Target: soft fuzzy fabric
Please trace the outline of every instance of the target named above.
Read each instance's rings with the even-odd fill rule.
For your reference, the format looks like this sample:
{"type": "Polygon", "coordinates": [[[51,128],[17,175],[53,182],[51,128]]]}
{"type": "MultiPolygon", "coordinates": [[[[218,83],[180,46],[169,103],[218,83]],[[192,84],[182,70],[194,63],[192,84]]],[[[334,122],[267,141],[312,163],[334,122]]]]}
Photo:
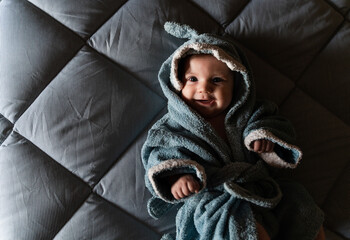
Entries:
{"type": "Polygon", "coordinates": [[[163,239],[257,239],[256,222],[260,222],[272,237],[280,239],[314,239],[323,221],[323,214],[301,186],[290,183],[282,184],[270,177],[266,164],[279,167],[295,168],[300,161],[302,154],[299,148],[294,145],[294,132],[289,122],[278,115],[276,105],[263,101],[256,101],[254,84],[249,65],[244,55],[229,39],[209,34],[199,34],[188,26],[181,26],[175,23],[166,23],[165,30],[177,37],[189,39],[164,62],[159,73],[159,80],[163,91],[168,100],[168,113],[152,127],[142,150],[142,158],[146,171],[146,185],[154,197],[148,203],[149,212],[155,219],[164,214],[173,205],[182,204],[176,219],[177,230],[175,234],[164,235],[163,239]],[[224,63],[233,71],[238,72],[235,82],[234,97],[225,120],[228,143],[221,139],[209,123],[182,101],[179,95],[183,85],[177,76],[177,65],[180,58],[189,54],[211,54],[224,63]],[[164,179],[178,173],[191,173],[198,177],[202,187],[199,193],[181,200],[174,199],[170,192],[170,187],[164,179]],[[250,143],[258,139],[268,139],[275,143],[274,152],[258,155],[251,151],[250,143]],[[279,231],[281,226],[288,226],[288,231],[279,231]]]}

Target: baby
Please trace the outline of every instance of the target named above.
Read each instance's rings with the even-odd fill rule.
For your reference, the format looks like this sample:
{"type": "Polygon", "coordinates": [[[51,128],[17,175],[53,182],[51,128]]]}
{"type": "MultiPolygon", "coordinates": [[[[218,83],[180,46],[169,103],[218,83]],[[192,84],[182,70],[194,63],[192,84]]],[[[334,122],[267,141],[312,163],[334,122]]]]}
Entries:
{"type": "MultiPolygon", "coordinates": [[[[233,97],[234,79],[234,73],[228,68],[226,64],[220,61],[213,56],[208,54],[202,54],[198,55],[192,55],[185,58],[183,64],[184,69],[179,69],[183,85],[181,92],[181,98],[193,109],[212,125],[220,137],[227,141],[226,133],[224,124],[224,120],[233,97]]],[[[171,188],[171,192],[175,199],[180,199],[194,193],[198,193],[200,189],[200,184],[192,174],[184,174],[170,177],[171,188]]],[[[275,144],[267,139],[259,139],[252,142],[252,147],[253,151],[258,153],[271,152],[275,144]]]]}
{"type": "Polygon", "coordinates": [[[183,26],[173,23],[166,23],[165,29],[176,37],[189,39],[172,54],[163,64],[159,73],[159,80],[163,91],[168,100],[168,112],[150,130],[146,141],[142,149],[142,159],[146,172],[145,183],[153,196],[148,203],[148,209],[151,216],[158,218],[162,216],[175,204],[179,207],[176,218],[176,233],[165,234],[162,239],[175,239],[179,240],[196,239],[245,239],[255,239],[313,240],[317,236],[323,221],[323,214],[302,186],[290,181],[282,181],[274,179],[270,176],[267,166],[295,168],[301,159],[302,154],[299,148],[293,145],[294,131],[289,122],[278,115],[276,105],[265,101],[256,101],[254,83],[248,63],[243,53],[228,39],[210,34],[199,34],[188,26],[183,26]]]}

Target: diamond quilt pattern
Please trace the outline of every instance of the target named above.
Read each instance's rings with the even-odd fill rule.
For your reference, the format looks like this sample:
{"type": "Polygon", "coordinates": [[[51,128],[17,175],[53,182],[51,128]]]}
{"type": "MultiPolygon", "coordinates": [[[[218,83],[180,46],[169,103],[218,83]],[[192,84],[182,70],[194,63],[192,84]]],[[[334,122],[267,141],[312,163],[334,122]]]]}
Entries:
{"type": "Polygon", "coordinates": [[[163,29],[165,21],[174,21],[190,25],[199,31],[231,35],[246,53],[254,70],[258,96],[272,100],[280,106],[281,113],[292,121],[298,134],[298,143],[304,153],[303,163],[294,171],[281,170],[281,174],[290,176],[305,186],[326,214],[325,229],[327,239],[336,240],[350,239],[350,117],[350,2],[345,0],[299,0],[295,1],[221,0],[212,1],[186,0],[173,1],[167,0],[102,0],[98,1],[78,0],[0,0],[0,235],[1,239],[159,239],[163,233],[174,230],[175,209],[157,222],[147,214],[146,205],[150,195],[144,185],[144,172],[141,161],[140,150],[151,125],[166,112],[166,103],[157,80],[158,71],[162,62],[183,42],[168,35],[163,29]]]}

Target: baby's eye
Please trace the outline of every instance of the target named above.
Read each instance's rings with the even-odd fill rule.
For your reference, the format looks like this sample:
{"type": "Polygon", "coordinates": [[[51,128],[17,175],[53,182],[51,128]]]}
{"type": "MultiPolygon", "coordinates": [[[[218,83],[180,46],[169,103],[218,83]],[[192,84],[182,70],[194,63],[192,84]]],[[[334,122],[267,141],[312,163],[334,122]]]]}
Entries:
{"type": "Polygon", "coordinates": [[[195,77],[190,77],[187,79],[191,82],[196,82],[197,80],[197,78],[195,77]]]}
{"type": "Polygon", "coordinates": [[[224,81],[222,78],[216,77],[211,80],[215,83],[218,83],[224,81]]]}

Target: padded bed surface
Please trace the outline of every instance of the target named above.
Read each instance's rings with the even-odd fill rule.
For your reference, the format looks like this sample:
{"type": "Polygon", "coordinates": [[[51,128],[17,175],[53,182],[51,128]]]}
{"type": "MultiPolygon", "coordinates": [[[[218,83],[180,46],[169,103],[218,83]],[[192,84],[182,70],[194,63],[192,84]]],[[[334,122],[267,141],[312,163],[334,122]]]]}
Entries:
{"type": "Polygon", "coordinates": [[[140,150],[150,125],[166,112],[166,103],[157,80],[157,74],[161,64],[182,42],[163,31],[165,21],[174,21],[190,25],[200,31],[231,35],[245,51],[251,63],[257,83],[258,96],[275,101],[280,107],[281,113],[292,121],[297,131],[299,144],[304,152],[304,159],[297,170],[281,172],[304,184],[326,215],[325,227],[327,239],[338,240],[350,239],[350,67],[350,2],[343,0],[264,0],[169,1],[163,0],[102,0],[98,1],[76,0],[0,0],[0,239],[159,239],[162,234],[174,229],[174,211],[159,221],[151,220],[146,211],[147,200],[150,196],[144,185],[144,173],[140,156],[140,150]]]}

